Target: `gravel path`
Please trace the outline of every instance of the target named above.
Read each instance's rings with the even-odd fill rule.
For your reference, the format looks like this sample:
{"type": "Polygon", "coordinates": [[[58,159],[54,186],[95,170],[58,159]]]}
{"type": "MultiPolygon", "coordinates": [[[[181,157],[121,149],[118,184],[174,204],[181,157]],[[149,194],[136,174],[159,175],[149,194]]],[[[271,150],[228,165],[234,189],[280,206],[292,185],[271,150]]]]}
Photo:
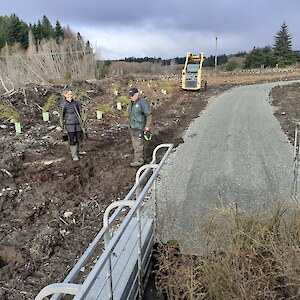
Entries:
{"type": "Polygon", "coordinates": [[[293,179],[293,147],[281,129],[278,121],[273,115],[272,107],[269,103],[269,93],[272,87],[281,83],[269,83],[235,88],[210,101],[209,105],[202,113],[190,126],[185,135],[183,143],[171,155],[162,171],[158,187],[159,217],[160,231],[164,233],[161,238],[165,241],[172,239],[188,241],[196,239],[199,221],[205,219],[217,208],[227,209],[237,206],[240,211],[246,211],[267,210],[278,201],[290,201],[291,186],[293,179]]]}

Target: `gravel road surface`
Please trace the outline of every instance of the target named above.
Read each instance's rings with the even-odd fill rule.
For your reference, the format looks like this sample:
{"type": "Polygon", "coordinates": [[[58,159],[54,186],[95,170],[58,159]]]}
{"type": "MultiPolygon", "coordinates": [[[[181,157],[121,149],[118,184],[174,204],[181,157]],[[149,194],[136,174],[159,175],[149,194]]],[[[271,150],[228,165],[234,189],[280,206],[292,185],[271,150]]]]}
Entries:
{"type": "Polygon", "coordinates": [[[290,201],[291,189],[293,178],[293,147],[281,129],[278,121],[273,115],[273,109],[269,102],[269,93],[272,87],[285,83],[280,82],[237,87],[211,100],[206,109],[192,123],[185,134],[184,143],[177,147],[168,160],[162,171],[158,185],[159,227],[163,241],[173,239],[180,240],[184,244],[192,245],[197,240],[199,223],[207,218],[217,209],[228,209],[236,207],[241,211],[247,211],[268,210],[279,201],[290,201]]]}

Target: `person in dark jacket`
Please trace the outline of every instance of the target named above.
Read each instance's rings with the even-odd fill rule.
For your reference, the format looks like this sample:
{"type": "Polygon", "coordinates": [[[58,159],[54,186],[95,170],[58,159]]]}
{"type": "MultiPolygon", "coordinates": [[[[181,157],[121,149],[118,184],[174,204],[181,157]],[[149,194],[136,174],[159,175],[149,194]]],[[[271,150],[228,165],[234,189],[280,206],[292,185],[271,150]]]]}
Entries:
{"type": "Polygon", "coordinates": [[[68,90],[64,95],[65,99],[61,101],[60,108],[61,125],[67,132],[71,155],[74,161],[79,161],[79,143],[82,139],[82,130],[80,125],[81,117],[80,107],[78,101],[74,100],[72,91],[68,90]]]}
{"type": "Polygon", "coordinates": [[[151,132],[152,116],[152,110],[147,100],[141,97],[137,88],[131,88],[129,94],[131,102],[128,109],[128,113],[130,129],[131,138],[134,152],[134,159],[130,166],[134,167],[138,167],[143,165],[144,161],[144,146],[145,148],[144,132],[151,132]]]}

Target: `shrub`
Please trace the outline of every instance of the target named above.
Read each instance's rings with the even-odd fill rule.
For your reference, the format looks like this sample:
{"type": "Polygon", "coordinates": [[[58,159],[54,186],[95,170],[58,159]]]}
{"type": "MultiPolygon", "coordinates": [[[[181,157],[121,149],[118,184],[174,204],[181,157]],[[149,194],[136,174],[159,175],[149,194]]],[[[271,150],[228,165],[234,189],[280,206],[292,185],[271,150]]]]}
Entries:
{"type": "Polygon", "coordinates": [[[234,60],[229,60],[226,66],[226,71],[230,71],[229,72],[234,70],[235,69],[239,66],[238,62],[237,62],[234,60]]]}

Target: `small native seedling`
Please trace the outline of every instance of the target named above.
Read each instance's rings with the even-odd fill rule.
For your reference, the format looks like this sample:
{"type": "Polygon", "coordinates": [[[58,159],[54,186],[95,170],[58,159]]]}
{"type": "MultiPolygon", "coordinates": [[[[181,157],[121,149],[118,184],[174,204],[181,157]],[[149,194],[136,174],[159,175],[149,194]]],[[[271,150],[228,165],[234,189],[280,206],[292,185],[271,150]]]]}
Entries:
{"type": "Polygon", "coordinates": [[[121,96],[118,98],[117,105],[117,109],[120,110],[121,110],[123,106],[128,106],[130,102],[130,99],[125,96],[121,96]]]}
{"type": "Polygon", "coordinates": [[[114,94],[115,95],[117,96],[119,92],[120,86],[118,83],[112,83],[112,86],[114,94]]]}
{"type": "Polygon", "coordinates": [[[43,113],[43,120],[45,121],[49,121],[49,111],[52,106],[54,103],[56,99],[56,96],[53,94],[52,94],[45,103],[42,108],[43,111],[42,115],[43,113]]]}
{"type": "Polygon", "coordinates": [[[49,112],[50,109],[54,103],[56,99],[56,96],[53,94],[51,94],[45,103],[42,108],[43,110],[43,112],[49,112]]]}
{"type": "Polygon", "coordinates": [[[97,109],[97,119],[102,119],[104,111],[105,112],[107,112],[112,110],[112,108],[110,104],[102,104],[98,106],[97,109]]]}
{"type": "Polygon", "coordinates": [[[6,105],[0,105],[0,118],[4,120],[4,122],[12,122],[16,125],[15,126],[16,133],[21,133],[21,127],[20,123],[21,121],[21,117],[19,113],[14,107],[6,105]]]}
{"type": "Polygon", "coordinates": [[[14,108],[14,107],[6,105],[0,105],[0,117],[2,120],[3,118],[5,122],[7,122],[20,123],[21,119],[19,112],[14,108]]]}

